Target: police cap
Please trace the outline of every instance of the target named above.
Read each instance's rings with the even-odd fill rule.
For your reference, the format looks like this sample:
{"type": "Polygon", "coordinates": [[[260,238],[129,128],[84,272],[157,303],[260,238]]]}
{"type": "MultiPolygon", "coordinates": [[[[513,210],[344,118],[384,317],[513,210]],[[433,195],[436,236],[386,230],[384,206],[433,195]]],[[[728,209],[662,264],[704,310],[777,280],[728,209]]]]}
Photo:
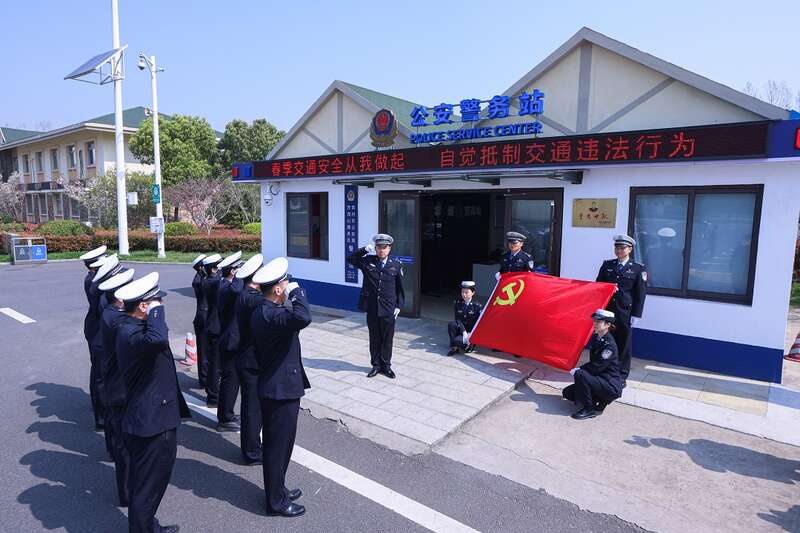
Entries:
{"type": "Polygon", "coordinates": [[[288,278],[288,260],[284,257],[279,257],[274,259],[259,269],[253,276],[253,282],[263,286],[273,285],[282,281],[288,278]]]}
{"type": "Polygon", "coordinates": [[[102,281],[110,277],[115,275],[121,271],[123,267],[120,263],[117,254],[113,254],[113,255],[106,257],[104,262],[98,269],[92,281],[96,283],[97,282],[102,281]]]}
{"type": "Polygon", "coordinates": [[[373,241],[375,245],[392,245],[394,240],[391,236],[387,234],[380,233],[373,236],[373,241]]]}
{"type": "Polygon", "coordinates": [[[256,272],[263,264],[263,258],[262,254],[256,254],[244,262],[243,266],[237,270],[235,277],[241,279],[246,279],[252,277],[256,272]]]}
{"type": "Polygon", "coordinates": [[[615,245],[626,245],[632,247],[635,245],[635,240],[631,237],[627,235],[623,234],[619,234],[614,236],[615,245]]]}
{"type": "Polygon", "coordinates": [[[241,259],[242,251],[238,251],[228,256],[219,263],[218,267],[224,271],[228,271],[231,269],[239,267],[242,263],[241,259]]]}
{"type": "Polygon", "coordinates": [[[506,240],[509,241],[516,241],[523,242],[526,240],[526,236],[521,233],[513,231],[511,231],[506,233],[506,240]]]}
{"type": "Polygon", "coordinates": [[[143,301],[145,302],[166,297],[166,293],[160,290],[158,285],[159,277],[158,272],[154,272],[129,283],[114,292],[114,297],[124,302],[128,308],[130,304],[143,301]]]}
{"type": "Polygon", "coordinates": [[[462,289],[472,289],[474,292],[476,288],[476,283],[473,281],[462,281],[460,285],[462,289]]]}
{"type": "Polygon", "coordinates": [[[83,261],[88,265],[94,262],[99,258],[105,255],[107,248],[106,244],[101,246],[83,254],[78,258],[83,261]]]}
{"type": "Polygon", "coordinates": [[[202,261],[207,257],[206,254],[201,254],[198,256],[192,261],[191,265],[194,269],[195,268],[200,264],[202,265],[202,261]]]}
{"type": "Polygon", "coordinates": [[[615,320],[615,314],[612,312],[605,309],[598,309],[592,314],[591,318],[594,320],[601,320],[613,323],[615,320]]]}
{"type": "Polygon", "coordinates": [[[98,289],[101,291],[106,292],[115,291],[131,281],[134,275],[135,271],[134,269],[123,269],[122,271],[99,284],[98,289]]]}

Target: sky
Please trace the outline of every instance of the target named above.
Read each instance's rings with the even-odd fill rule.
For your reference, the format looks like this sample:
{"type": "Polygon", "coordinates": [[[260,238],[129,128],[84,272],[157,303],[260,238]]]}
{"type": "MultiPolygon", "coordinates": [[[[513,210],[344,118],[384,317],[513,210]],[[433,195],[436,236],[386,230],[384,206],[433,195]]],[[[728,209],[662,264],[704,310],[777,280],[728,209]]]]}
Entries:
{"type": "MultiPolygon", "coordinates": [[[[229,120],[264,118],[287,131],[336,78],[427,105],[476,97],[484,100],[501,93],[584,26],[740,91],[748,81],[761,88],[767,80],[785,81],[796,93],[800,88],[797,30],[791,26],[798,15],[797,0],[752,2],[748,1],[585,2],[579,1],[425,1],[379,2],[371,1],[119,0],[121,43],[129,45],[123,89],[123,107],[151,106],[149,75],[136,69],[136,54],[141,50],[157,56],[158,63],[166,69],[158,78],[159,112],[203,116],[219,131],[229,120]]],[[[99,87],[62,78],[91,56],[111,48],[111,0],[0,2],[0,19],[3,23],[0,93],[0,126],[35,128],[43,123],[56,128],[114,111],[112,86],[99,87]]]]}

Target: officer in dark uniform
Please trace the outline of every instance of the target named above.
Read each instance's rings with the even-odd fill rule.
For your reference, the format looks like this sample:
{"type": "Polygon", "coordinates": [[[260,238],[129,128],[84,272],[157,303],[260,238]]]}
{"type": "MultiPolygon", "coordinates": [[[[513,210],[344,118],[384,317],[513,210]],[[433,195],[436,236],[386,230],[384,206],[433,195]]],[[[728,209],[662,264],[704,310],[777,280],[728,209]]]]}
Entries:
{"type": "Polygon", "coordinates": [[[239,251],[226,257],[218,266],[221,273],[221,277],[217,294],[217,308],[220,321],[220,336],[219,340],[220,368],[219,405],[217,411],[218,424],[217,430],[221,432],[226,431],[236,432],[240,430],[239,418],[235,414],[235,405],[239,390],[239,381],[235,366],[239,340],[238,323],[235,319],[234,308],[237,297],[243,286],[242,280],[235,278],[236,271],[243,263],[241,259],[242,252],[239,251]]]}
{"type": "Polygon", "coordinates": [[[99,389],[100,384],[96,361],[99,356],[97,350],[93,350],[92,343],[99,329],[99,295],[97,290],[92,289],[93,280],[99,268],[105,260],[106,246],[101,246],[80,256],[87,268],[88,272],[84,279],[84,289],[89,306],[84,321],[84,335],[90,352],[90,382],[89,386],[91,403],[95,421],[95,428],[98,432],[104,429],[104,421],[99,389]]]}
{"type": "Polygon", "coordinates": [[[459,350],[463,349],[465,353],[469,353],[474,350],[474,346],[468,343],[468,335],[463,335],[471,333],[481,313],[481,304],[474,301],[475,285],[475,281],[463,281],[461,284],[461,298],[455,301],[454,306],[454,311],[455,319],[448,324],[448,334],[450,338],[450,350],[447,355],[450,356],[457,354],[459,350]]]}
{"type": "Polygon", "coordinates": [[[253,282],[252,278],[256,271],[263,266],[263,255],[255,254],[236,272],[236,276],[244,285],[236,300],[234,309],[235,319],[238,325],[239,340],[236,361],[236,368],[241,389],[240,420],[241,426],[240,439],[243,461],[249,465],[262,464],[261,430],[262,426],[261,411],[258,394],[258,384],[259,368],[255,350],[253,335],[250,329],[250,319],[254,312],[265,300],[259,285],[253,282]]]}
{"type": "Polygon", "coordinates": [[[87,299],[89,298],[89,289],[92,282],[92,279],[96,273],[98,267],[93,267],[91,264],[106,256],[107,246],[103,245],[79,256],[79,259],[83,261],[88,271],[84,279],[84,289],[87,299]]]}
{"type": "Polygon", "coordinates": [[[522,249],[526,237],[521,233],[511,231],[506,233],[507,245],[507,251],[502,255],[501,260],[500,269],[495,279],[500,279],[500,274],[511,272],[524,272],[533,271],[534,267],[533,257],[522,249]]]}
{"type": "Polygon", "coordinates": [[[202,284],[205,277],[205,272],[202,261],[207,257],[204,253],[193,260],[192,267],[196,272],[192,282],[192,286],[196,300],[196,312],[193,321],[195,336],[197,355],[197,361],[198,381],[200,389],[205,389],[208,366],[208,361],[205,351],[205,342],[204,327],[207,309],[203,293],[202,284]]]}
{"type": "Polygon", "coordinates": [[[207,406],[214,407],[218,406],[221,358],[219,351],[219,337],[221,329],[217,305],[217,294],[221,277],[217,265],[223,260],[219,254],[214,254],[203,259],[203,265],[206,276],[202,283],[204,299],[207,307],[205,326],[204,328],[206,352],[208,363],[206,382],[207,406]]]}
{"type": "Polygon", "coordinates": [[[596,281],[601,282],[616,283],[617,290],[606,308],[616,315],[615,329],[613,333],[619,352],[621,378],[623,387],[629,374],[631,361],[631,327],[642,316],[646,293],[647,273],[644,265],[633,261],[630,256],[635,243],[634,239],[627,235],[615,235],[614,240],[614,251],[617,258],[604,261],[599,271],[596,281]]]}
{"type": "Polygon", "coordinates": [[[574,368],[570,372],[576,382],[572,385],[568,386],[562,391],[563,397],[578,404],[579,409],[570,416],[575,419],[580,420],[597,416],[602,413],[606,406],[621,395],[622,385],[620,376],[618,352],[616,343],[610,331],[615,321],[614,313],[607,310],[599,309],[592,316],[594,323],[594,332],[590,341],[590,361],[578,368],[574,368]]]}
{"type": "Polygon", "coordinates": [[[260,372],[258,383],[258,394],[261,406],[263,427],[263,471],[268,514],[290,517],[299,516],[305,512],[305,507],[292,502],[302,495],[300,489],[288,490],[285,484],[285,476],[290,461],[295,440],[300,401],[305,389],[311,388],[302,365],[299,331],[311,324],[311,316],[305,293],[296,282],[290,283],[288,277],[288,261],[281,257],[270,262],[254,273],[253,282],[260,286],[265,298],[261,305],[255,309],[251,318],[250,329],[254,337],[260,372]],[[288,299],[292,308],[285,305],[288,299]]]}
{"type": "Polygon", "coordinates": [[[359,248],[346,259],[349,263],[363,272],[363,283],[359,299],[359,309],[366,312],[369,335],[371,362],[372,368],[366,376],[371,378],[381,372],[389,378],[394,378],[395,374],[391,368],[392,345],[396,319],[404,303],[404,292],[402,284],[403,272],[401,262],[389,257],[393,238],[385,234],[378,234],[373,237],[374,244],[359,248]]]}
{"type": "Polygon", "coordinates": [[[106,421],[105,433],[108,448],[115,465],[116,482],[120,506],[127,507],[129,503],[128,485],[130,469],[129,455],[124,443],[121,427],[126,395],[126,390],[122,374],[119,370],[116,353],[116,345],[117,327],[126,315],[123,310],[123,302],[114,298],[114,292],[130,282],[134,275],[134,269],[122,269],[119,273],[103,281],[98,287],[103,293],[103,306],[100,329],[103,349],[100,367],[104,385],[103,392],[103,402],[106,421]]]}
{"type": "Polygon", "coordinates": [[[126,316],[118,325],[116,345],[118,362],[126,387],[126,401],[122,424],[125,444],[130,454],[129,507],[128,511],[129,531],[133,533],[173,533],[178,531],[178,526],[159,526],[155,514],[168,485],[176,456],[176,430],[182,418],[188,418],[190,414],[179,387],[171,350],[164,308],[160,301],[167,295],[158,288],[158,273],[154,272],[130,283],[115,292],[115,298],[123,301],[126,316]]]}

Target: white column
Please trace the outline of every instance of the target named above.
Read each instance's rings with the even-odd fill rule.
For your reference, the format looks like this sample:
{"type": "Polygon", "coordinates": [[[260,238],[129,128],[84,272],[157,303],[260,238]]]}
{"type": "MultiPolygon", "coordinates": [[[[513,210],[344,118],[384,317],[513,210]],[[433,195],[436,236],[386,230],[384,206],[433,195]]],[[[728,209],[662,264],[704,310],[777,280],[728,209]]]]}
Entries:
{"type": "MultiPolygon", "coordinates": [[[[118,212],[118,252],[120,256],[129,255],[127,220],[127,203],[126,178],[123,127],[122,89],[121,71],[122,53],[114,59],[112,66],[112,73],[115,77],[114,82],[115,128],[116,161],[117,208],[118,212]]],[[[120,48],[118,0],[112,0],[112,29],[113,49],[120,48]]]]}
{"type": "MultiPolygon", "coordinates": [[[[154,149],[154,179],[159,191],[159,200],[156,204],[156,216],[163,219],[163,210],[162,199],[163,193],[161,184],[159,125],[158,105],[157,92],[157,68],[155,56],[150,56],[150,63],[152,94],[153,137],[154,149]]],[[[158,258],[165,258],[164,232],[162,232],[157,235],[158,258]]]]}

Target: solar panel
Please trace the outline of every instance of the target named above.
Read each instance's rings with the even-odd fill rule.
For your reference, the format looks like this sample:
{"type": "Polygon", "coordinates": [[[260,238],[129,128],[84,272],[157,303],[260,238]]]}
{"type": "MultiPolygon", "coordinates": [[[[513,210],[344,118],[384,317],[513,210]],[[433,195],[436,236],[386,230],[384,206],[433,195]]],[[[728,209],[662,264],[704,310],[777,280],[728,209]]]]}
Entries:
{"type": "Polygon", "coordinates": [[[70,79],[77,79],[89,74],[96,73],[100,73],[100,68],[106,63],[122,52],[128,46],[126,45],[122,47],[104,52],[93,57],[64,77],[65,80],[70,79]]]}

